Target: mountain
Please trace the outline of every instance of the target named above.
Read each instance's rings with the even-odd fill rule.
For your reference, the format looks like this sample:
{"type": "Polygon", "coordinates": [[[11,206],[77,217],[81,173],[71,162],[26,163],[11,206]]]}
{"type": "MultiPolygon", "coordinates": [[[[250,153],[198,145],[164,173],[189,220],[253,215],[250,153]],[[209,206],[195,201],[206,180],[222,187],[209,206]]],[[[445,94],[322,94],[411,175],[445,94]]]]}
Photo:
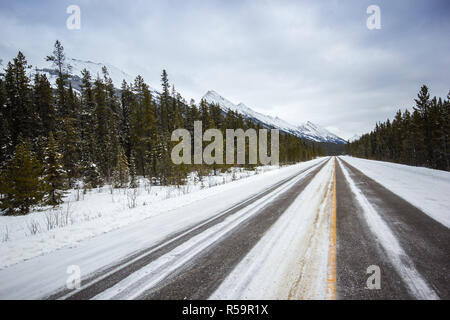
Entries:
{"type": "MultiPolygon", "coordinates": [[[[70,79],[74,89],[78,90],[81,83],[81,71],[84,69],[88,70],[94,80],[98,77],[103,77],[102,69],[104,65],[107,69],[109,76],[112,80],[115,88],[121,88],[122,81],[124,80],[128,83],[134,83],[134,77],[123,71],[113,65],[106,63],[100,63],[87,60],[83,60],[72,58],[67,58],[65,62],[72,67],[71,72],[72,75],[70,79]]],[[[58,72],[51,62],[47,62],[41,67],[33,68],[33,72],[45,73],[52,86],[56,86],[56,80],[58,72]]],[[[150,87],[151,92],[157,92],[154,88],[150,87]]]]}
{"type": "MultiPolygon", "coordinates": [[[[232,110],[241,114],[256,123],[260,123],[263,127],[280,129],[280,130],[302,138],[317,142],[328,142],[340,144],[346,144],[345,140],[316,124],[309,122],[299,125],[294,125],[282,119],[257,112],[242,103],[236,105],[231,102],[214,91],[210,90],[202,97],[209,103],[215,103],[219,105],[224,112],[232,110]]],[[[134,77],[111,64],[105,63],[100,63],[87,60],[83,60],[72,58],[67,58],[66,62],[72,67],[70,80],[74,89],[79,90],[81,83],[81,71],[86,68],[91,74],[92,78],[102,77],[102,67],[106,67],[115,87],[119,89],[124,79],[129,83],[134,83],[134,77]]],[[[56,86],[57,70],[50,62],[46,62],[40,67],[33,68],[33,72],[45,73],[53,87],[56,86]]],[[[158,91],[150,86],[151,92],[158,96],[158,91]]]]}
{"type": "Polygon", "coordinates": [[[301,138],[316,142],[327,142],[339,144],[346,144],[346,141],[322,127],[309,121],[300,125],[294,125],[282,119],[263,114],[255,111],[249,107],[242,103],[236,105],[213,90],[209,90],[203,97],[205,101],[212,104],[213,103],[219,105],[224,112],[231,110],[241,114],[245,118],[249,119],[260,124],[264,127],[271,128],[275,128],[301,138]]]}

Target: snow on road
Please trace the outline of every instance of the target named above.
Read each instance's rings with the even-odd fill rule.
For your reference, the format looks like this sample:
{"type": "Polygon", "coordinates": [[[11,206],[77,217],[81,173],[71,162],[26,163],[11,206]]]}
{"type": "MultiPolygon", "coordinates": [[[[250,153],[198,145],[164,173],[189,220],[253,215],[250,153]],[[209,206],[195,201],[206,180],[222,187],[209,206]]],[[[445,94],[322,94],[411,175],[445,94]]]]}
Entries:
{"type": "Polygon", "coordinates": [[[391,191],[404,199],[427,214],[435,220],[450,228],[450,172],[443,171],[419,167],[415,167],[387,162],[369,160],[356,158],[348,156],[340,157],[359,170],[391,191]]]}
{"type": "Polygon", "coordinates": [[[143,249],[148,248],[164,239],[175,232],[188,228],[205,220],[253,195],[261,192],[272,185],[289,177],[301,170],[308,168],[325,160],[321,158],[310,161],[274,170],[229,183],[198,191],[175,198],[163,200],[151,205],[126,210],[119,216],[108,217],[107,213],[99,219],[50,231],[42,234],[2,243],[0,245],[0,299],[31,299],[41,297],[65,286],[68,275],[66,271],[68,266],[75,265],[80,267],[83,277],[117,262],[143,249]]]}
{"type": "Polygon", "coordinates": [[[328,257],[334,161],[329,161],[291,205],[256,245],[229,275],[211,297],[211,299],[322,299],[326,298],[328,257]]]}
{"type": "Polygon", "coordinates": [[[312,168],[299,175],[295,178],[275,191],[252,203],[247,207],[228,217],[223,221],[215,225],[187,241],[173,250],[149,264],[140,270],[135,272],[114,286],[95,297],[94,299],[135,299],[161,281],[179,268],[191,261],[200,253],[213,245],[223,237],[259,211],[281,194],[307,175],[307,174],[315,168],[312,168]]]}

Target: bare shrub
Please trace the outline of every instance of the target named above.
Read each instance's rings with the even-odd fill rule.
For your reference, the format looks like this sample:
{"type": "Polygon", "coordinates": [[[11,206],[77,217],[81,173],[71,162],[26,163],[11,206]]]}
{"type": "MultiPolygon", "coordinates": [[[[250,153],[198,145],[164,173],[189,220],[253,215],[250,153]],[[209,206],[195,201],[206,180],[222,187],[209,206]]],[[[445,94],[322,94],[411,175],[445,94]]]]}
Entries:
{"type": "Polygon", "coordinates": [[[145,191],[149,194],[151,194],[152,184],[151,180],[149,179],[144,185],[144,187],[145,191]]]}
{"type": "Polygon", "coordinates": [[[2,242],[6,242],[9,241],[10,237],[9,236],[9,230],[7,225],[5,225],[5,231],[2,235],[2,242]]]}
{"type": "Polygon", "coordinates": [[[34,235],[40,232],[40,226],[39,222],[33,219],[32,219],[28,221],[27,224],[28,229],[31,235],[34,235]]]}
{"type": "Polygon", "coordinates": [[[128,208],[132,209],[133,207],[134,209],[137,205],[137,197],[138,193],[137,188],[134,188],[130,190],[127,190],[127,200],[128,208]]]}
{"type": "Polygon", "coordinates": [[[50,211],[46,213],[45,217],[46,219],[46,224],[47,230],[51,230],[57,228],[61,228],[69,225],[73,223],[72,215],[71,204],[70,202],[66,202],[65,208],[61,207],[57,210],[50,211]]]}

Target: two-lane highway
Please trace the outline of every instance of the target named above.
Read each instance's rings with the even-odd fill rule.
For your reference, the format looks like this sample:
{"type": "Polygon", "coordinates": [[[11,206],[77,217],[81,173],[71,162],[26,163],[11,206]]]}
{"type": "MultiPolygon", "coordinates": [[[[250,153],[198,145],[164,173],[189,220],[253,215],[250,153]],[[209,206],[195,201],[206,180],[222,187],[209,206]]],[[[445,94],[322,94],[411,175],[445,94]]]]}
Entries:
{"type": "Polygon", "coordinates": [[[0,270],[0,279],[4,285],[0,290],[0,298],[93,299],[383,299],[450,299],[450,235],[448,227],[369,177],[340,157],[327,157],[304,165],[245,198],[219,210],[206,199],[185,207],[183,212],[173,212],[186,219],[196,214],[193,210],[211,211],[207,218],[172,232],[147,246],[122,257],[116,250],[132,238],[133,233],[148,230],[170,230],[170,226],[163,224],[164,216],[81,243],[78,248],[68,248],[0,270]],[[106,263],[86,274],[82,274],[81,287],[73,289],[65,287],[64,274],[67,267],[61,259],[67,259],[67,265],[83,264],[83,256],[95,261],[94,253],[113,263],[106,263]],[[60,279],[56,288],[52,278],[60,279]]]}

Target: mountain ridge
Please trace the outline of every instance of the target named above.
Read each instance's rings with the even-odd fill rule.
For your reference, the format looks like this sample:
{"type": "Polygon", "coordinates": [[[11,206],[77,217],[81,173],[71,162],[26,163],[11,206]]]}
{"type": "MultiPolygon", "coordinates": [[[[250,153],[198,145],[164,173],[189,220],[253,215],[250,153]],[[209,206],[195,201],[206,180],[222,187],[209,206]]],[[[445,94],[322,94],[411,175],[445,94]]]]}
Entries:
{"type": "Polygon", "coordinates": [[[229,110],[239,113],[245,117],[261,123],[267,127],[273,127],[301,138],[316,142],[329,142],[339,144],[346,144],[346,141],[328,130],[320,126],[309,121],[299,125],[292,124],[278,117],[279,116],[274,117],[255,111],[243,103],[241,102],[237,104],[232,103],[232,102],[213,90],[210,90],[201,98],[210,103],[218,104],[221,109],[225,112],[229,110]]]}
{"type": "MultiPolygon", "coordinates": [[[[219,105],[224,112],[232,110],[241,114],[245,117],[260,123],[265,127],[276,128],[301,138],[316,142],[327,142],[346,145],[347,141],[332,133],[326,129],[318,125],[308,121],[299,125],[292,124],[278,117],[274,117],[260,113],[247,106],[242,101],[236,105],[213,90],[209,90],[202,98],[209,103],[215,103],[219,105]]],[[[115,87],[119,89],[124,79],[129,83],[133,83],[134,79],[131,75],[108,63],[103,63],[73,58],[67,58],[66,61],[72,68],[71,82],[74,89],[79,90],[81,83],[81,71],[86,68],[94,79],[102,76],[102,67],[106,67],[115,87]]],[[[52,86],[56,86],[57,71],[55,67],[51,65],[51,62],[47,62],[40,68],[33,68],[34,71],[46,74],[52,86]]],[[[150,90],[155,94],[159,91],[150,86],[150,90]]]]}

